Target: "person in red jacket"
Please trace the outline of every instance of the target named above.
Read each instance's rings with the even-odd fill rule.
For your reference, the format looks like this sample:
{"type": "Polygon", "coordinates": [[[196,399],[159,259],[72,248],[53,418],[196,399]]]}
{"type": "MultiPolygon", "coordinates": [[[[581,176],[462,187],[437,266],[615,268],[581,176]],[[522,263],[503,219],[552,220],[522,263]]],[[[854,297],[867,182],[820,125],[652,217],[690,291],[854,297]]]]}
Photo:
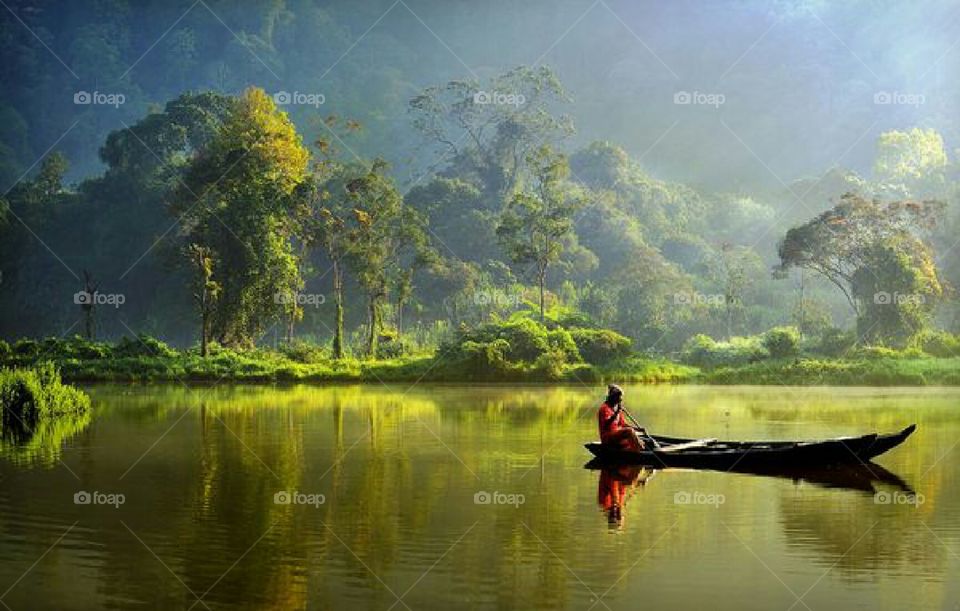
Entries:
{"type": "Polygon", "coordinates": [[[600,438],[602,443],[616,445],[628,450],[640,451],[646,446],[640,437],[640,433],[645,433],[644,429],[635,429],[626,423],[622,409],[623,391],[618,385],[609,385],[607,398],[598,410],[598,418],[600,438]]]}

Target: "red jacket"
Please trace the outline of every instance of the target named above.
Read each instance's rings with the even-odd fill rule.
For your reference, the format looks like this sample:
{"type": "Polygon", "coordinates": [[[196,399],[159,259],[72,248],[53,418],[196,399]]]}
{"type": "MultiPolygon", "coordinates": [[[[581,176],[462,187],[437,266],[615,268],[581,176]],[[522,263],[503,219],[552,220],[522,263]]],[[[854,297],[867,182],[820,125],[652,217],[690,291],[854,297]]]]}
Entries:
{"type": "Polygon", "coordinates": [[[614,418],[614,409],[605,402],[599,407],[598,416],[599,432],[601,441],[606,442],[611,435],[622,429],[627,427],[622,410],[618,412],[614,418]]]}

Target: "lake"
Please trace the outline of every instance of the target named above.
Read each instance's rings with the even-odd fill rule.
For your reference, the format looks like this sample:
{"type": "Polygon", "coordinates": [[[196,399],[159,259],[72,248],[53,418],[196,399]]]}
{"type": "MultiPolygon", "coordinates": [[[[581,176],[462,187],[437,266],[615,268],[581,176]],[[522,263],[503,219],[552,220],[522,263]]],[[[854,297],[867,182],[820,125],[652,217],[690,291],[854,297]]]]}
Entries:
{"type": "Polygon", "coordinates": [[[154,608],[159,609],[633,609],[650,607],[732,609],[960,609],[960,389],[677,387],[626,387],[626,406],[652,431],[687,437],[802,439],[897,430],[915,421],[920,428],[905,444],[876,460],[898,481],[847,483],[700,471],[596,471],[583,468],[590,457],[581,444],[596,437],[595,412],[603,387],[471,386],[211,387],[100,385],[89,388],[95,410],[85,421],[58,423],[15,445],[5,441],[0,456],[0,602],[13,611],[36,609],[154,608]]]}

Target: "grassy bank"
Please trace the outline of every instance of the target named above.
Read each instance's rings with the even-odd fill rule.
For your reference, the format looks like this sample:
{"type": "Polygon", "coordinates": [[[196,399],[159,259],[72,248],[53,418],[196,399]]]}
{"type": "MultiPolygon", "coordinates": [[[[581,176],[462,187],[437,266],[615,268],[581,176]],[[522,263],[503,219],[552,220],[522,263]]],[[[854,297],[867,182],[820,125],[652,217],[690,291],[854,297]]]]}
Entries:
{"type": "MultiPolygon", "coordinates": [[[[460,382],[547,383],[553,382],[599,384],[613,381],[629,383],[698,383],[713,384],[885,386],[960,385],[960,357],[936,357],[914,351],[866,350],[838,358],[805,355],[777,358],[768,355],[745,362],[691,365],[644,357],[619,349],[608,355],[599,352],[595,337],[591,344],[576,336],[578,347],[568,346],[566,356],[546,343],[541,350],[527,337],[529,355],[511,355],[499,337],[469,338],[459,344],[442,346],[433,354],[409,355],[377,360],[331,359],[327,350],[316,346],[302,345],[277,350],[263,349],[236,351],[218,348],[204,359],[194,350],[177,350],[149,337],[126,339],[114,344],[75,339],[22,340],[0,351],[0,365],[7,367],[29,367],[44,361],[54,362],[67,382],[149,382],[156,381],[266,383],[281,382],[336,383],[361,382],[373,383],[460,382]],[[578,354],[587,354],[590,362],[578,354]]],[[[515,333],[512,346],[525,345],[515,333]]]]}
{"type": "Polygon", "coordinates": [[[839,359],[804,358],[766,361],[734,367],[723,367],[703,372],[695,378],[698,382],[713,384],[799,385],[882,386],[960,385],[960,357],[940,358],[925,356],[910,357],[839,359]]]}
{"type": "Polygon", "coordinates": [[[492,377],[461,368],[458,363],[428,355],[366,361],[355,359],[306,363],[295,361],[278,352],[259,350],[251,353],[225,352],[204,358],[188,353],[178,353],[174,355],[55,359],[64,379],[73,382],[140,382],[163,381],[206,382],[224,381],[253,383],[294,381],[303,382],[471,382],[600,382],[616,380],[640,383],[676,383],[690,380],[699,370],[675,363],[633,357],[606,365],[579,364],[562,366],[552,371],[530,365],[519,365],[492,377]]]}

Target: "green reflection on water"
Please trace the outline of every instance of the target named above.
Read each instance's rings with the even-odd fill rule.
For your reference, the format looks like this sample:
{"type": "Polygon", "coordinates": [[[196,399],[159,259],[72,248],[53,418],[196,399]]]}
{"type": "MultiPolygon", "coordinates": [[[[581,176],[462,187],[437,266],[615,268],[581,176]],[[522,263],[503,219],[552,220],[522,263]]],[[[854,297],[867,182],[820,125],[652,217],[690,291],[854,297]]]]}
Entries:
{"type": "Polygon", "coordinates": [[[37,608],[31,592],[43,591],[52,608],[68,600],[89,600],[89,607],[145,601],[163,608],[189,607],[201,593],[210,607],[244,605],[253,608],[389,608],[400,595],[411,608],[588,608],[598,596],[613,609],[654,604],[727,608],[787,608],[815,582],[805,601],[814,608],[846,603],[891,608],[911,602],[936,608],[955,598],[946,576],[955,573],[960,510],[957,461],[948,454],[960,436],[959,394],[954,390],[628,388],[627,405],[652,430],[692,437],[807,438],[893,430],[917,421],[920,430],[910,441],[879,461],[925,496],[920,506],[882,505],[862,490],[825,487],[805,480],[690,471],[658,472],[643,484],[628,482],[614,527],[604,511],[602,473],[582,468],[589,456],[580,444],[595,437],[594,409],[603,390],[574,387],[225,387],[191,390],[176,386],[94,386],[95,423],[63,452],[63,459],[82,481],[53,470],[11,480],[6,489],[18,505],[3,506],[8,514],[41,516],[50,522],[3,528],[1,543],[17,560],[0,565],[0,587],[13,581],[71,522],[80,521],[67,552],[55,552],[3,599],[14,608],[37,608]],[[119,508],[76,507],[68,499],[78,489],[124,492],[128,502],[119,508]],[[275,503],[279,490],[324,495],[318,506],[275,503]],[[523,495],[517,506],[474,503],[477,492],[523,495]],[[677,493],[723,496],[717,506],[676,504],[677,493]]]}

